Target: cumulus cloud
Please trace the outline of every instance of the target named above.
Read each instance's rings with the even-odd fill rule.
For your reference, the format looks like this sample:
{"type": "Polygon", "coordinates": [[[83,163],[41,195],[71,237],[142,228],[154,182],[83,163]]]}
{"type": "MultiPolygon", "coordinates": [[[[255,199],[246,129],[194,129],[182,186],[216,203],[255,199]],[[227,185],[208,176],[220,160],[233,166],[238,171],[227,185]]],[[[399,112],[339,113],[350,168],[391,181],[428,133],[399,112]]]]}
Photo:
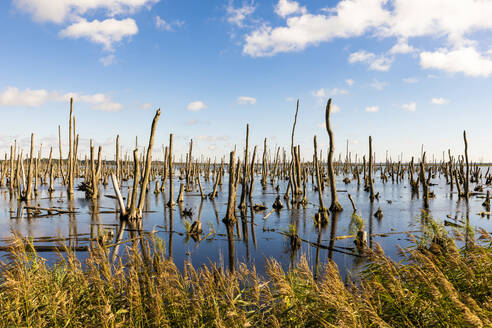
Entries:
{"type": "Polygon", "coordinates": [[[322,98],[326,97],[326,92],[324,88],[320,88],[319,90],[316,90],[312,92],[313,96],[317,97],[322,98]]]}
{"type": "Polygon", "coordinates": [[[160,17],[161,16],[156,16],[155,19],[155,24],[157,29],[159,29],[167,31],[172,31],[172,29],[171,24],[170,24],[165,20],[160,17]]]}
{"type": "Polygon", "coordinates": [[[207,108],[207,105],[201,101],[193,101],[195,102],[191,102],[186,106],[187,110],[192,111],[199,111],[207,108]]]}
{"type": "Polygon", "coordinates": [[[354,80],[350,79],[346,79],[345,81],[348,86],[351,86],[355,83],[354,80]]]}
{"type": "Polygon", "coordinates": [[[379,111],[379,107],[377,106],[369,106],[365,108],[365,111],[368,112],[377,112],[379,111]]]}
{"type": "Polygon", "coordinates": [[[172,22],[169,22],[159,16],[156,16],[155,19],[155,25],[157,29],[165,31],[173,31],[174,29],[174,27],[181,27],[184,23],[184,21],[177,20],[172,22]]]}
{"type": "Polygon", "coordinates": [[[250,15],[253,14],[256,9],[254,5],[252,3],[250,4],[245,4],[241,7],[235,8],[237,7],[234,7],[232,2],[231,0],[226,8],[227,18],[228,22],[238,27],[243,27],[245,19],[250,15]]]}
{"type": "Polygon", "coordinates": [[[109,54],[109,55],[102,57],[98,60],[105,66],[108,66],[113,64],[115,60],[115,55],[113,54],[109,54]]]}
{"type": "Polygon", "coordinates": [[[412,112],[416,111],[416,103],[414,102],[409,102],[411,103],[404,104],[400,107],[404,110],[412,112]]]}
{"type": "Polygon", "coordinates": [[[364,63],[368,65],[370,70],[383,71],[388,71],[393,61],[393,57],[388,57],[384,55],[377,55],[373,53],[364,50],[360,50],[354,53],[351,53],[348,59],[349,63],[354,63],[359,62],[364,63]]]}
{"type": "Polygon", "coordinates": [[[431,100],[431,104],[439,105],[443,105],[449,103],[449,100],[441,97],[437,98],[432,98],[431,100]]]}
{"type": "Polygon", "coordinates": [[[237,98],[237,103],[241,105],[251,104],[255,104],[256,102],[256,98],[253,97],[241,96],[237,98]]]}
{"type": "Polygon", "coordinates": [[[58,97],[58,93],[51,93],[43,89],[37,90],[26,89],[24,90],[20,90],[17,88],[9,86],[4,92],[0,93],[0,106],[25,107],[36,107],[41,105],[50,100],[58,97]]]}
{"type": "Polygon", "coordinates": [[[120,41],[125,37],[133,36],[138,33],[138,28],[136,22],[130,18],[119,20],[112,18],[101,21],[97,20],[89,21],[82,19],[76,23],[75,23],[60,31],[59,35],[62,37],[75,38],[75,39],[84,38],[92,42],[102,44],[107,51],[112,51],[114,43],[120,41]]]}
{"type": "Polygon", "coordinates": [[[74,98],[75,102],[79,101],[80,102],[91,104],[93,109],[105,111],[118,111],[123,108],[122,104],[112,101],[111,97],[103,93],[91,94],[86,94],[70,93],[62,94],[56,91],[48,91],[44,89],[34,90],[29,89],[20,90],[17,88],[9,86],[7,89],[0,93],[0,107],[38,107],[48,102],[64,102],[69,101],[70,98],[74,98]]]}
{"type": "MultiPolygon", "coordinates": [[[[116,19],[115,16],[128,16],[133,14],[138,10],[142,8],[149,8],[160,0],[13,0],[13,4],[19,10],[31,14],[35,21],[44,22],[51,22],[57,24],[63,24],[64,28],[58,33],[59,37],[78,39],[82,38],[101,45],[105,51],[114,52],[114,44],[139,33],[138,27],[134,19],[127,17],[116,19]],[[98,14],[99,19],[90,19],[98,14]]],[[[114,53],[98,59],[105,66],[110,65],[115,62],[115,58],[114,53]]]]}
{"type": "Polygon", "coordinates": [[[307,46],[316,45],[322,42],[330,41],[336,38],[347,38],[361,35],[368,29],[382,24],[389,18],[389,14],[383,9],[381,5],[386,0],[342,0],[336,7],[332,9],[330,15],[324,15],[322,14],[314,15],[307,12],[299,16],[288,17],[286,21],[286,26],[274,27],[266,25],[262,25],[246,36],[243,52],[253,57],[266,56],[271,56],[281,52],[299,51],[305,49],[307,46]]]}
{"type": "Polygon", "coordinates": [[[389,51],[390,54],[404,54],[411,53],[416,51],[416,49],[408,44],[406,39],[400,39],[397,44],[394,45],[389,51]]]}
{"type": "Polygon", "coordinates": [[[279,0],[277,4],[274,9],[276,14],[284,18],[289,15],[296,14],[303,14],[307,13],[307,11],[305,7],[301,7],[298,2],[294,1],[284,0],[279,0]]]}
{"type": "Polygon", "coordinates": [[[245,36],[243,48],[243,53],[253,57],[272,56],[279,53],[297,51],[339,38],[348,38],[364,36],[383,38],[397,38],[397,43],[383,55],[377,55],[364,51],[352,54],[350,58],[350,62],[363,62],[369,65],[371,69],[384,71],[389,69],[393,60],[393,55],[420,52],[420,60],[422,68],[433,68],[450,72],[460,72],[466,75],[488,77],[492,72],[492,60],[486,51],[480,53],[477,40],[470,40],[478,31],[490,31],[492,27],[490,16],[492,9],[492,1],[474,0],[341,0],[333,7],[325,8],[318,14],[311,13],[294,1],[286,0],[278,2],[274,9],[276,13],[285,19],[285,23],[275,26],[263,22],[245,36]],[[446,49],[442,49],[432,52],[417,49],[409,44],[410,39],[418,37],[433,37],[437,40],[443,40],[446,49]],[[476,67],[484,67],[481,71],[476,67]]]}
{"type": "Polygon", "coordinates": [[[339,95],[346,95],[348,94],[348,90],[336,88],[330,89],[321,88],[321,89],[313,91],[312,93],[314,97],[324,98],[328,96],[333,97],[339,95]]]}
{"type": "Polygon", "coordinates": [[[89,12],[93,12],[99,10],[110,16],[131,14],[141,8],[149,8],[160,0],[71,0],[13,0],[14,5],[20,10],[31,14],[35,20],[44,22],[46,21],[59,24],[76,17],[80,17],[89,12]]]}
{"type": "Polygon", "coordinates": [[[437,69],[452,73],[462,73],[465,75],[475,77],[488,77],[492,72],[492,57],[482,55],[476,51],[473,47],[463,47],[455,50],[439,49],[433,52],[422,52],[420,55],[420,64],[423,69],[437,69]]]}

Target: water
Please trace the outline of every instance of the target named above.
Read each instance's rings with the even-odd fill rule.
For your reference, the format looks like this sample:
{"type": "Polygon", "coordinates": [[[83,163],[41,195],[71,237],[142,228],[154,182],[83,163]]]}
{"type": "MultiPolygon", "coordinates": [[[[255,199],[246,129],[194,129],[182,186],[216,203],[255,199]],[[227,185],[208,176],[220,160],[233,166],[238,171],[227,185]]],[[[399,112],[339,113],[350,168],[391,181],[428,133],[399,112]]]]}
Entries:
{"type": "MultiPolygon", "coordinates": [[[[396,245],[407,247],[413,245],[407,234],[398,232],[412,231],[419,237],[421,226],[418,218],[423,207],[423,200],[413,196],[407,178],[399,184],[390,182],[381,183],[378,171],[375,175],[374,191],[380,193],[380,199],[371,204],[368,193],[354,179],[348,184],[343,183],[344,175],[336,176],[339,200],[345,210],[336,216],[330,215],[329,223],[319,231],[312,220],[318,209],[318,195],[313,189],[310,178],[307,187],[307,196],[309,203],[304,207],[287,207],[283,195],[287,186],[287,181],[280,181],[278,193],[269,182],[267,189],[263,190],[260,181],[261,177],[256,177],[252,202],[267,205],[267,210],[256,213],[249,208],[242,218],[238,210],[238,222],[234,229],[234,242],[229,246],[226,227],[222,220],[225,215],[228,195],[226,176],[215,200],[201,199],[198,188],[185,194],[184,203],[170,208],[165,206],[168,200],[166,193],[153,194],[155,180],[151,185],[148,194],[142,224],[143,231],[151,232],[164,241],[168,256],[172,256],[178,267],[182,268],[185,261],[190,261],[195,267],[217,261],[227,268],[231,261],[255,264],[258,272],[263,273],[266,259],[274,258],[287,269],[303,254],[314,268],[317,257],[321,265],[331,258],[338,264],[342,274],[360,271],[365,259],[346,253],[355,253],[353,238],[334,240],[335,236],[349,235],[349,227],[353,210],[346,193],[351,194],[365,223],[365,229],[369,235],[391,233],[384,236],[369,237],[369,246],[378,242],[389,257],[399,260],[396,245]],[[192,209],[194,220],[199,216],[203,227],[202,240],[196,241],[186,234],[185,221],[192,222],[180,212],[183,208],[192,209]],[[304,241],[298,251],[293,251],[286,236],[281,232],[288,232],[290,224],[294,226],[301,239],[328,246],[333,250],[319,248],[304,241]],[[275,211],[265,220],[277,195],[281,195],[285,207],[280,211],[275,211]],[[374,214],[379,207],[385,213],[382,219],[375,218],[374,214]]],[[[61,236],[71,238],[66,244],[82,246],[90,244],[89,238],[109,231],[113,231],[111,243],[115,237],[120,223],[118,214],[112,213],[117,207],[117,200],[103,196],[114,194],[111,184],[100,187],[100,198],[96,205],[86,199],[83,192],[76,190],[72,200],[67,199],[65,186],[57,185],[51,197],[47,190],[48,186],[41,186],[31,204],[46,207],[74,208],[78,213],[34,218],[28,218],[18,201],[10,198],[8,189],[0,188],[0,244],[5,245],[6,239],[14,232],[20,235],[36,238],[61,236]]],[[[489,216],[481,217],[483,198],[472,196],[468,202],[458,198],[456,191],[450,194],[450,188],[443,176],[431,180],[435,185],[429,188],[436,194],[430,201],[430,213],[439,222],[446,220],[464,226],[467,221],[473,227],[492,232],[492,224],[489,216]]],[[[212,192],[214,182],[201,179],[204,193],[212,192]]],[[[330,195],[328,186],[323,195],[326,207],[330,204],[330,195]]],[[[54,252],[43,252],[42,255],[52,261],[57,257],[54,252]]],[[[177,177],[174,181],[175,199],[181,182],[177,177]]],[[[121,186],[123,197],[128,194],[128,181],[121,186]]],[[[54,242],[36,242],[35,245],[54,245],[54,242]]],[[[88,253],[79,251],[78,256],[83,259],[88,253]]],[[[239,186],[236,207],[239,203],[241,186],[239,186]]],[[[124,254],[124,247],[119,247],[119,255],[124,254]]],[[[6,252],[0,252],[0,256],[5,257],[6,252]]],[[[123,239],[129,239],[127,231],[123,239]]],[[[76,180],[76,186],[83,180],[76,180]]],[[[476,185],[471,183],[470,191],[476,185]]]]}

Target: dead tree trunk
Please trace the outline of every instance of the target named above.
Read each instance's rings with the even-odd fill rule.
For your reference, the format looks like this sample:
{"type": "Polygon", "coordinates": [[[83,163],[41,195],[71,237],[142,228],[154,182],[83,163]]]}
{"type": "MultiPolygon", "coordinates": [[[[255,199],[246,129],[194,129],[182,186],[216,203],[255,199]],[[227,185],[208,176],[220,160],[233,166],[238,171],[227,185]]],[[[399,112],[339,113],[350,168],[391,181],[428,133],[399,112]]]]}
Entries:
{"type": "Polygon", "coordinates": [[[227,211],[225,216],[223,220],[225,224],[231,224],[236,222],[235,204],[236,202],[236,188],[237,186],[235,182],[236,178],[235,154],[235,151],[230,152],[229,175],[229,189],[228,202],[227,211]]]}
{"type": "Polygon", "coordinates": [[[334,212],[338,212],[344,210],[338,200],[336,188],[335,177],[333,165],[334,143],[334,138],[330,123],[331,101],[331,97],[327,104],[325,114],[325,119],[326,127],[329,137],[329,142],[328,165],[328,174],[330,182],[331,198],[331,202],[330,211],[334,212]]]}
{"type": "Polygon", "coordinates": [[[372,173],[373,169],[372,140],[372,136],[369,136],[369,154],[368,173],[368,179],[370,195],[370,201],[373,202],[375,197],[374,193],[373,182],[372,173]]]}

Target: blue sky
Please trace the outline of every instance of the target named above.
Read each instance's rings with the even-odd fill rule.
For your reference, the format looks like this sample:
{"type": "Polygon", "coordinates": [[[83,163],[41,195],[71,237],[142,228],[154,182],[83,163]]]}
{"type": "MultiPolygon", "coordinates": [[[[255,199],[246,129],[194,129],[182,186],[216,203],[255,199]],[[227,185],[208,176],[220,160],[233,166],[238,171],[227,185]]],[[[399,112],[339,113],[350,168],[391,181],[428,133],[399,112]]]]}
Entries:
{"type": "Polygon", "coordinates": [[[233,1],[163,0],[15,0],[0,2],[0,40],[1,44],[0,103],[2,126],[0,133],[0,151],[6,151],[15,138],[23,148],[27,146],[31,131],[42,147],[56,146],[59,123],[66,140],[69,96],[74,96],[81,153],[86,152],[90,137],[103,146],[106,156],[112,157],[115,137],[119,133],[126,151],[131,149],[137,135],[141,146],[147,142],[149,126],[156,108],[162,109],[156,144],[167,144],[169,133],[174,133],[177,153],[186,153],[188,141],[193,138],[197,153],[219,158],[237,145],[243,147],[246,123],[250,124],[251,144],[261,147],[266,136],[270,145],[289,146],[296,99],[301,99],[295,142],[301,145],[304,158],[312,158],[312,136],[317,135],[322,148],[327,146],[328,138],[323,126],[325,102],[332,96],[337,112],[332,115],[337,151],[345,153],[347,139],[352,152],[366,154],[368,136],[372,135],[377,156],[382,160],[387,150],[391,158],[419,156],[422,143],[429,153],[441,158],[443,150],[461,153],[463,148],[462,131],[467,130],[472,159],[492,161],[489,123],[492,113],[492,1],[452,0],[233,1]]]}

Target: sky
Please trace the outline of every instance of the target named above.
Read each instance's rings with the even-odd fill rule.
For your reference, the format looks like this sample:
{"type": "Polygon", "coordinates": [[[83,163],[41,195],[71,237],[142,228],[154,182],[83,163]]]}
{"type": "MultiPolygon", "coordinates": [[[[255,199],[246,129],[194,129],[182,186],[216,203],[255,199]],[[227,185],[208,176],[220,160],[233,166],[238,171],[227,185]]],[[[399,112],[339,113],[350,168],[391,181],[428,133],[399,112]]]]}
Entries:
{"type": "Polygon", "coordinates": [[[475,161],[492,161],[491,133],[492,99],[492,0],[317,0],[303,1],[281,0],[248,1],[218,0],[6,0],[0,2],[0,111],[1,115],[0,152],[6,152],[14,141],[27,151],[32,132],[37,147],[43,143],[43,156],[47,156],[51,145],[57,150],[59,124],[61,128],[65,155],[68,136],[69,99],[73,96],[77,132],[80,136],[80,155],[86,154],[90,139],[102,146],[105,158],[112,158],[118,133],[125,153],[134,149],[137,136],[139,148],[147,144],[151,121],[157,108],[161,109],[154,151],[156,158],[162,157],[162,145],[167,145],[170,133],[174,134],[176,156],[187,153],[189,140],[193,139],[195,155],[220,159],[235,147],[243,150],[246,124],[250,124],[250,146],[258,145],[261,155],[264,137],[270,147],[288,147],[298,98],[300,103],[295,138],[305,159],[312,159],[314,134],[325,155],[329,140],[324,124],[324,111],[328,97],[333,99],[332,125],[335,136],[335,153],[345,155],[347,144],[353,156],[368,154],[368,137],[372,136],[376,160],[385,160],[386,154],[394,160],[420,156],[422,147],[428,152],[427,158],[440,160],[449,148],[454,155],[463,154],[463,130],[467,132],[470,158],[475,161]]]}

